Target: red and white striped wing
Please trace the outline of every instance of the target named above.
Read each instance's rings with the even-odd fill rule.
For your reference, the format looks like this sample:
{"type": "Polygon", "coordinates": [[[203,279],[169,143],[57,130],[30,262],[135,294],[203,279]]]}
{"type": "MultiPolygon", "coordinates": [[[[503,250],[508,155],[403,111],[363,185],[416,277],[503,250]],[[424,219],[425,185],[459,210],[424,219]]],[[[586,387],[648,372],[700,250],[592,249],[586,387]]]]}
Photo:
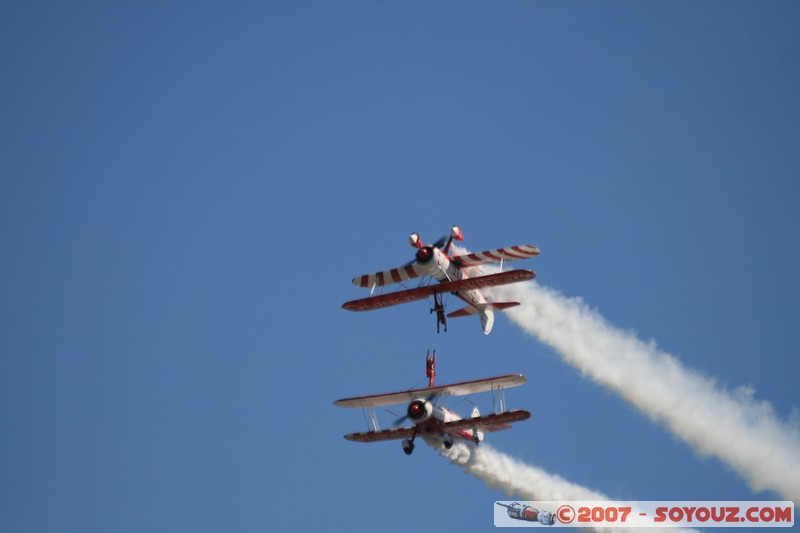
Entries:
{"type": "Polygon", "coordinates": [[[379,287],[395,283],[400,283],[415,278],[420,277],[422,273],[418,273],[413,263],[404,267],[396,268],[380,272],[358,276],[352,280],[353,284],[365,288],[371,288],[375,286],[379,287]]]}
{"type": "Polygon", "coordinates": [[[456,256],[450,260],[461,267],[471,267],[491,263],[531,258],[539,254],[540,250],[536,247],[531,245],[520,245],[492,250],[456,256]]]}

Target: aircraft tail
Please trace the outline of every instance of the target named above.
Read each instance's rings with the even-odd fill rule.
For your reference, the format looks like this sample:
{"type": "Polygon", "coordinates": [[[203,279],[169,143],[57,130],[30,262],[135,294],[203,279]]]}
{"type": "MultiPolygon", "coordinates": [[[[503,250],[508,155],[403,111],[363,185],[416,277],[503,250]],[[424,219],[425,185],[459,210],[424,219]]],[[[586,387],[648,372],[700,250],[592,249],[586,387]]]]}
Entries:
{"type": "MultiPolygon", "coordinates": [[[[484,432],[477,429],[472,429],[471,431],[474,438],[479,442],[483,441],[484,432]]],[[[480,417],[480,413],[478,407],[476,406],[472,409],[471,418],[475,418],[480,417]]]]}
{"type": "Polygon", "coordinates": [[[520,302],[492,302],[494,303],[479,304],[479,306],[470,305],[459,310],[452,312],[447,315],[448,318],[452,318],[468,316],[478,314],[487,310],[503,310],[520,305],[520,302]]]}

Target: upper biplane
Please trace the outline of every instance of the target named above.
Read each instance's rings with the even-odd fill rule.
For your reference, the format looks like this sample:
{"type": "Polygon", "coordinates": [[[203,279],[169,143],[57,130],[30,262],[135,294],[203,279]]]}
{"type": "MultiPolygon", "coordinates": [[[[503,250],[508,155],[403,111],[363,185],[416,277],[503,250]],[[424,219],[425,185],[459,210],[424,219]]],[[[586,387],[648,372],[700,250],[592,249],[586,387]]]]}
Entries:
{"type": "Polygon", "coordinates": [[[411,455],[415,447],[414,440],[418,435],[433,444],[441,443],[447,449],[451,448],[456,438],[478,443],[483,440],[484,432],[493,432],[511,428],[511,423],[528,419],[532,414],[526,410],[506,410],[504,389],[524,384],[527,380],[522,374],[515,374],[438,386],[434,384],[435,351],[432,358],[429,353],[426,359],[429,387],[391,393],[357,397],[337,400],[334,405],[349,408],[363,408],[369,431],[347,434],[343,438],[357,442],[374,442],[387,440],[402,439],[402,448],[407,455],[411,455]],[[492,391],[494,412],[487,415],[480,415],[478,408],[473,408],[471,418],[465,419],[442,405],[447,396],[459,396],[492,391]],[[373,408],[399,404],[407,402],[406,414],[395,421],[395,427],[409,420],[415,425],[381,430],[373,408]]]}
{"type": "Polygon", "coordinates": [[[438,333],[441,324],[447,332],[446,317],[451,318],[479,314],[484,333],[489,334],[493,326],[494,310],[503,310],[520,304],[516,302],[488,302],[479,289],[529,280],[535,277],[534,271],[521,269],[502,271],[503,262],[534,257],[540,253],[537,247],[529,245],[515,246],[461,255],[449,256],[453,240],[462,241],[464,236],[458,226],[453,226],[449,238],[432,245],[424,245],[417,233],[412,233],[409,238],[411,245],[417,249],[415,259],[402,267],[356,277],[352,281],[357,286],[371,289],[371,297],[346,302],[342,307],[351,311],[368,311],[432,297],[434,306],[429,312],[436,313],[438,333]],[[499,273],[469,277],[463,269],[498,262],[502,267],[499,273]],[[376,289],[395,283],[401,284],[415,278],[422,278],[417,287],[383,294],[373,295],[376,289]],[[443,295],[448,293],[454,294],[469,305],[446,315],[443,295]]]}

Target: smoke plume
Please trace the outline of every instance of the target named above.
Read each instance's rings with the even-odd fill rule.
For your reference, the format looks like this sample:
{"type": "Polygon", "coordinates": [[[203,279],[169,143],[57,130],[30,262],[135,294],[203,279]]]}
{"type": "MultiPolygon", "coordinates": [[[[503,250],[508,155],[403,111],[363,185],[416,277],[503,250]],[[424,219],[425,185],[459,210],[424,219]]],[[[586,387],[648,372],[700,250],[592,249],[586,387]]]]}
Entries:
{"type": "MultiPolygon", "coordinates": [[[[609,501],[608,497],[603,494],[570,482],[557,475],[551,474],[540,468],[516,460],[496,450],[484,443],[478,447],[471,443],[462,443],[458,442],[449,450],[441,447],[440,454],[454,464],[460,467],[468,474],[473,475],[492,488],[500,490],[510,498],[529,501],[609,501]]],[[[595,530],[606,532],[631,530],[622,528],[595,527],[595,530]]],[[[695,531],[690,529],[680,529],[676,528],[672,531],[695,531]]]]}
{"type": "Polygon", "coordinates": [[[654,342],[644,343],[633,334],[614,328],[600,314],[586,306],[580,299],[566,297],[556,291],[531,282],[494,288],[491,292],[495,301],[520,301],[522,306],[509,310],[508,316],[526,332],[555,349],[562,359],[604,387],[617,393],[653,420],[661,424],[703,456],[714,455],[742,475],[753,491],[774,490],[787,500],[800,501],[800,431],[788,423],[779,420],[769,402],[755,400],[752,389],[743,387],[731,392],[720,387],[711,379],[685,366],[675,357],[658,349],[654,342]]]}

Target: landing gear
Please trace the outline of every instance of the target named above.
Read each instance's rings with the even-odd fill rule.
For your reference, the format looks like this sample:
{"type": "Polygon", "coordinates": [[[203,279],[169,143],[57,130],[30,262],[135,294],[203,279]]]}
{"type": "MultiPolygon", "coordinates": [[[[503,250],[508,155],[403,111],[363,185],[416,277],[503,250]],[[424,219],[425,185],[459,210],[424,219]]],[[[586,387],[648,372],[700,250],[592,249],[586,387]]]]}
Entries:
{"type": "Polygon", "coordinates": [[[446,321],[445,308],[442,300],[442,296],[438,293],[434,293],[434,308],[430,309],[430,313],[436,313],[437,322],[436,326],[437,330],[437,334],[440,333],[440,325],[444,327],[444,331],[447,332],[447,325],[446,321]]]}
{"type": "Polygon", "coordinates": [[[411,437],[411,439],[404,439],[402,442],[402,447],[405,454],[409,456],[412,454],[415,448],[414,440],[415,440],[417,433],[417,428],[415,427],[411,437]]]}
{"type": "Polygon", "coordinates": [[[453,445],[453,442],[452,437],[448,437],[447,435],[443,437],[443,444],[445,449],[451,449],[453,445]]]}
{"type": "Polygon", "coordinates": [[[406,439],[402,441],[402,447],[405,454],[410,456],[413,453],[415,446],[412,440],[406,439]]]}

